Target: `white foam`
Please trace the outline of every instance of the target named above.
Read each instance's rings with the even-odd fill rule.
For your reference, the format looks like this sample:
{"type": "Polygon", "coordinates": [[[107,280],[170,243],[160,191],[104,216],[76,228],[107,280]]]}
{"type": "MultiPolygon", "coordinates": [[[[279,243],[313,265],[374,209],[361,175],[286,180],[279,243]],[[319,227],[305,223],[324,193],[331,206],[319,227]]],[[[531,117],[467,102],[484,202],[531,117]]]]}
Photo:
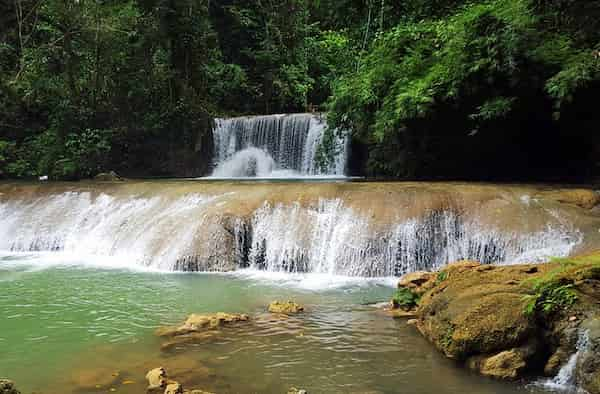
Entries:
{"type": "Polygon", "coordinates": [[[318,291],[342,288],[347,287],[358,287],[375,285],[375,284],[384,286],[393,287],[397,285],[398,278],[392,277],[382,277],[372,278],[356,277],[340,275],[334,275],[318,273],[294,273],[266,271],[250,268],[235,271],[227,274],[235,277],[268,283],[269,285],[285,287],[291,287],[304,290],[318,291]]]}

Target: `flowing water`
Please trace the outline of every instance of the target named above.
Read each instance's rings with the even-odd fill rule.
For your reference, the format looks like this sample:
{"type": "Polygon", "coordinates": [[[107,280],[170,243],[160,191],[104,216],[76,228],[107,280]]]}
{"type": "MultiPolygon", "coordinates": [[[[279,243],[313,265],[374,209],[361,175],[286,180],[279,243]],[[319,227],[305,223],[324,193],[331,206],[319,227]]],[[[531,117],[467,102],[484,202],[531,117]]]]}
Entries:
{"type": "Polygon", "coordinates": [[[585,251],[599,242],[597,214],[547,198],[548,186],[458,184],[454,183],[305,183],[301,182],[249,183],[180,181],[129,182],[118,183],[0,184],[0,370],[0,374],[16,380],[24,393],[143,392],[145,371],[162,365],[187,387],[223,393],[283,393],[293,385],[315,393],[501,393],[544,392],[549,388],[494,382],[470,374],[443,357],[402,320],[395,320],[383,314],[377,304],[391,298],[398,275],[412,270],[435,268],[458,258],[476,258],[488,263],[504,264],[545,259],[585,251]],[[194,346],[161,350],[161,341],[153,334],[156,327],[181,322],[190,312],[248,312],[253,322],[236,329],[223,330],[214,340],[194,346]],[[274,299],[293,299],[307,306],[307,313],[284,320],[265,313],[266,305],[274,299]],[[229,271],[225,273],[185,273],[172,271],[229,271]]]}
{"type": "Polygon", "coordinates": [[[0,185],[0,250],[19,251],[62,251],[77,255],[115,257],[128,265],[168,271],[225,271],[247,268],[270,272],[295,272],[362,277],[390,277],[417,270],[435,269],[458,259],[474,259],[487,263],[510,263],[528,261],[542,261],[553,256],[565,256],[592,243],[597,237],[597,218],[541,198],[526,199],[522,197],[541,193],[544,189],[513,186],[443,184],[345,183],[259,183],[181,182],[129,182],[121,184],[73,184],[40,186],[23,184],[0,185]]]}
{"type": "Polygon", "coordinates": [[[310,114],[288,114],[286,115],[272,115],[216,119],[213,134],[215,150],[215,168],[210,178],[241,178],[248,177],[271,178],[285,178],[321,175],[343,176],[345,172],[348,142],[345,136],[336,136],[331,147],[334,153],[329,163],[320,163],[317,157],[319,149],[323,141],[327,125],[324,115],[310,114]]]}

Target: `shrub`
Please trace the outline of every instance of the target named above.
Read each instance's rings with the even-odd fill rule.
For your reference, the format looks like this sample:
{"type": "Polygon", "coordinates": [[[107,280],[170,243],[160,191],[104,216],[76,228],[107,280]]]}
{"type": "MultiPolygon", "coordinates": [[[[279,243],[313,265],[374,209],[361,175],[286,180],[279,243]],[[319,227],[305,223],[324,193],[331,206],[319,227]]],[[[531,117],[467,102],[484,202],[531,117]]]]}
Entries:
{"type": "Polygon", "coordinates": [[[392,298],[392,302],[397,306],[409,308],[415,307],[418,304],[420,297],[415,294],[409,289],[404,287],[399,287],[396,292],[392,298]]]}

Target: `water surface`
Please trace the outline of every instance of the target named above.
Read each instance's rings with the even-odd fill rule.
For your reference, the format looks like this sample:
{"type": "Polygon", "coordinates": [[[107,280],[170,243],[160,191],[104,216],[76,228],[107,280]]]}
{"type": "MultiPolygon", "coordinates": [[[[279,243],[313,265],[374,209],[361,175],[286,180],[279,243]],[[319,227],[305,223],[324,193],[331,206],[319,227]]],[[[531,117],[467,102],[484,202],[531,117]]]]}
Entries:
{"type": "Polygon", "coordinates": [[[104,392],[139,393],[145,389],[144,375],[149,368],[163,366],[188,388],[200,388],[220,393],[283,393],[293,386],[304,388],[311,393],[458,393],[506,394],[544,391],[521,384],[500,383],[473,375],[440,356],[411,326],[382,314],[374,304],[388,299],[393,290],[391,279],[366,279],[310,275],[298,275],[243,272],[235,274],[184,274],[123,270],[116,264],[110,270],[99,262],[80,260],[57,253],[9,253],[0,258],[0,349],[0,374],[16,380],[23,393],[71,393],[104,392]],[[249,313],[254,322],[235,329],[224,330],[216,339],[200,344],[161,351],[161,340],[153,334],[155,327],[181,322],[190,312],[213,312],[217,311],[249,313]],[[264,310],[271,300],[289,298],[304,304],[308,312],[297,317],[275,318],[264,310]]]}

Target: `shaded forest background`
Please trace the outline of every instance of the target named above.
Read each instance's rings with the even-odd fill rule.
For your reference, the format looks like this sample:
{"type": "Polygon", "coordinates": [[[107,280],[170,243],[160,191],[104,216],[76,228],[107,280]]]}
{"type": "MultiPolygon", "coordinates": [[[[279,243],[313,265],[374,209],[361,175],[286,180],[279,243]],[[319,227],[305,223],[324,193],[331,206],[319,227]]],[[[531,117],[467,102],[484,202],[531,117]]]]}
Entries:
{"type": "Polygon", "coordinates": [[[332,155],[332,135],[342,129],[352,134],[351,175],[420,179],[443,178],[459,179],[588,181],[600,176],[600,1],[586,0],[311,0],[50,0],[9,0],[0,2],[0,177],[30,178],[48,174],[52,179],[81,179],[111,169],[128,176],[194,176],[207,174],[212,159],[211,119],[216,116],[325,110],[331,126],[319,152],[323,163],[332,155]]]}

